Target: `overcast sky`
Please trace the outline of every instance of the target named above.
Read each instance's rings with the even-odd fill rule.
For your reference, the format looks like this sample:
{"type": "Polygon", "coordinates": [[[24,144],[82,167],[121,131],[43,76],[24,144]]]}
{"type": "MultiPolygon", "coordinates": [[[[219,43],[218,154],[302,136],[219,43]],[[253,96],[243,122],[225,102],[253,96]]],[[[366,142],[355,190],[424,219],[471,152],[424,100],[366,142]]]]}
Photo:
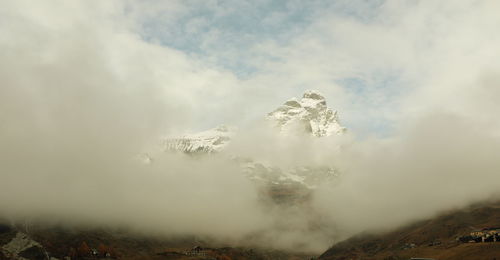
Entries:
{"type": "MultiPolygon", "coordinates": [[[[342,122],[352,131],[361,135],[389,135],[401,124],[400,120],[433,106],[441,106],[450,110],[464,110],[459,91],[485,73],[498,68],[499,36],[495,32],[500,22],[497,12],[500,7],[496,1],[455,1],[449,2],[423,1],[260,1],[185,1],[162,3],[147,2],[125,6],[125,18],[135,17],[135,32],[146,42],[181,51],[191,61],[201,62],[207,68],[216,70],[225,83],[217,83],[220,93],[208,98],[219,104],[210,116],[206,126],[221,121],[236,122],[260,116],[290,97],[299,95],[307,89],[318,89],[326,95],[330,106],[339,111],[342,122]],[[234,113],[227,114],[229,106],[234,113]]],[[[206,89],[216,88],[208,85],[206,89]]]]}
{"type": "Polygon", "coordinates": [[[167,131],[203,130],[223,123],[240,126],[260,117],[291,97],[301,95],[306,89],[315,89],[324,93],[330,106],[339,111],[341,122],[359,136],[390,136],[401,124],[401,120],[415,115],[421,110],[436,106],[461,113],[473,113],[464,103],[463,89],[486,74],[498,69],[500,35],[496,33],[500,22],[497,12],[500,4],[496,1],[276,1],[267,0],[247,1],[171,1],[5,1],[0,12],[0,41],[4,61],[11,59],[18,61],[2,65],[11,67],[25,59],[50,68],[62,62],[63,49],[76,55],[84,52],[77,63],[95,63],[111,65],[111,69],[105,72],[126,81],[131,88],[152,87],[162,88],[163,97],[183,120],[171,121],[167,131]]]}

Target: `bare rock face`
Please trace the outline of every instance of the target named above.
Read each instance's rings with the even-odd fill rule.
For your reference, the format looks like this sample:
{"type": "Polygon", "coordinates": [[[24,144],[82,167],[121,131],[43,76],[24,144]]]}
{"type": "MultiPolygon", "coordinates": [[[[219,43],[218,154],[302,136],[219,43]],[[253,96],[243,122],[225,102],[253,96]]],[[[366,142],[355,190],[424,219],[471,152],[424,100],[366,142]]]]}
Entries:
{"type": "Polygon", "coordinates": [[[346,129],[339,124],[338,119],[337,112],[327,107],[325,97],[318,92],[314,91],[307,91],[300,100],[293,98],[287,101],[281,106],[267,115],[268,119],[276,122],[277,127],[285,134],[289,134],[297,131],[309,133],[314,136],[319,137],[330,136],[334,134],[342,134],[346,129]]]}
{"type": "Polygon", "coordinates": [[[28,259],[47,259],[48,257],[46,253],[44,248],[39,243],[32,239],[26,234],[21,232],[17,232],[15,237],[11,238],[9,242],[5,244],[0,246],[0,253],[9,259],[21,259],[19,260],[28,259]]]}

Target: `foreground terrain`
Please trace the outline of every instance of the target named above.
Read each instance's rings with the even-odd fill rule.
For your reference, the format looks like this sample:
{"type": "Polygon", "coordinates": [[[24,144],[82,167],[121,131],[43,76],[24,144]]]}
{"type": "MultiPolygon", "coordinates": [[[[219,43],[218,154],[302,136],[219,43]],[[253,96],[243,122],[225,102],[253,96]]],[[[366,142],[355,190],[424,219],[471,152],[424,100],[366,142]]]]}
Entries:
{"type": "Polygon", "coordinates": [[[435,218],[418,222],[406,227],[380,235],[366,234],[357,236],[337,244],[318,257],[325,260],[362,259],[385,260],[408,259],[412,257],[432,258],[442,260],[452,259],[483,260],[500,259],[500,242],[480,243],[466,243],[459,241],[460,237],[468,235],[473,231],[488,227],[500,227],[500,203],[489,203],[472,206],[464,210],[448,213],[435,218]]]}
{"type": "Polygon", "coordinates": [[[280,260],[318,259],[331,260],[365,259],[396,260],[409,259],[413,257],[424,257],[438,260],[457,259],[480,260],[500,260],[500,241],[494,242],[477,243],[461,240],[475,230],[480,230],[486,227],[500,227],[500,202],[474,205],[466,209],[447,213],[432,219],[425,220],[382,234],[361,234],[339,243],[330,248],[319,257],[311,255],[258,248],[227,247],[227,245],[215,244],[192,237],[176,238],[153,237],[135,234],[125,230],[95,229],[86,229],[55,225],[48,226],[20,223],[14,224],[4,221],[0,225],[0,260],[9,259],[77,259],[140,259],[227,260],[231,259],[280,260]]]}
{"type": "Polygon", "coordinates": [[[145,259],[200,260],[234,260],[238,259],[273,260],[290,260],[309,259],[313,256],[305,254],[284,252],[275,250],[235,247],[229,247],[219,244],[210,244],[193,237],[175,238],[156,237],[146,236],[122,230],[72,228],[59,226],[43,227],[39,225],[29,227],[22,225],[0,224],[0,260],[14,259],[145,259]]]}

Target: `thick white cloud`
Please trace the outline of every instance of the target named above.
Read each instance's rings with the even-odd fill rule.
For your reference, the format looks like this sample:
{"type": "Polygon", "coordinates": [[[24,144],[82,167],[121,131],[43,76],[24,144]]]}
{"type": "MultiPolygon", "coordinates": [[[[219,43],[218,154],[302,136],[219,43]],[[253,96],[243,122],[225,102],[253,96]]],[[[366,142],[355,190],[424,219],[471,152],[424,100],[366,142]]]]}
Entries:
{"type": "Polygon", "coordinates": [[[433,1],[425,1],[402,3],[398,1],[386,1],[377,7],[357,2],[343,6],[340,14],[338,6],[327,8],[318,14],[304,32],[285,44],[268,41],[256,46],[257,59],[251,61],[263,71],[254,78],[258,82],[268,82],[268,91],[277,91],[272,95],[287,97],[309,88],[319,89],[326,94],[331,105],[340,110],[340,115],[351,129],[364,135],[379,130],[372,125],[384,124],[386,128],[398,127],[400,120],[413,116],[418,111],[435,105],[462,112],[469,101],[457,99],[457,94],[469,99],[467,85],[475,85],[482,73],[498,70],[499,63],[495,58],[500,50],[496,47],[500,40],[495,32],[500,22],[496,13],[500,8],[497,2],[489,1],[456,1],[444,4],[433,1]],[[356,79],[359,84],[349,82],[344,79],[356,79]],[[349,15],[354,10],[360,15],[349,15]],[[264,53],[273,58],[266,60],[264,53]]]}
{"type": "MultiPolygon", "coordinates": [[[[259,233],[256,243],[283,248],[293,247],[319,251],[327,246],[332,236],[342,236],[367,228],[384,227],[431,215],[443,209],[486,198],[498,190],[496,154],[498,150],[498,100],[500,36],[496,32],[500,25],[499,4],[493,1],[456,1],[444,4],[433,1],[410,2],[387,1],[378,6],[368,5],[361,1],[342,1],[332,5],[315,5],[309,20],[286,31],[263,37],[248,30],[241,35],[234,31],[228,33],[214,24],[202,25],[214,21],[192,14],[199,10],[188,2],[54,1],[3,1],[0,12],[0,207],[5,215],[16,216],[39,215],[96,223],[115,223],[172,234],[200,234],[239,241],[259,233]],[[337,108],[354,135],[366,136],[377,130],[391,138],[347,141],[341,155],[328,143],[304,145],[301,140],[268,149],[251,132],[238,148],[248,154],[274,158],[284,165],[292,162],[337,163],[345,173],[336,187],[325,187],[316,194],[309,212],[286,208],[265,208],[257,204],[257,194],[253,186],[238,173],[237,167],[219,160],[194,162],[181,157],[167,157],[148,169],[131,162],[136,153],[160,134],[189,128],[207,128],[220,123],[249,123],[285,100],[311,88],[325,92],[330,106],[337,108]],[[193,53],[179,46],[166,46],[158,39],[181,35],[184,31],[198,37],[202,52],[193,53]],[[158,38],[150,37],[151,22],[155,28],[165,26],[158,38]],[[309,230],[315,214],[321,214],[320,228],[309,230]],[[241,76],[235,66],[257,68],[241,76]],[[407,208],[412,210],[386,218],[386,213],[407,208]],[[372,212],[368,219],[358,211],[372,212]]],[[[216,18],[252,7],[244,1],[226,6],[211,1],[206,4],[216,18]]],[[[272,12],[262,20],[264,24],[277,23],[298,10],[299,2],[291,3],[281,12],[272,12]]]]}

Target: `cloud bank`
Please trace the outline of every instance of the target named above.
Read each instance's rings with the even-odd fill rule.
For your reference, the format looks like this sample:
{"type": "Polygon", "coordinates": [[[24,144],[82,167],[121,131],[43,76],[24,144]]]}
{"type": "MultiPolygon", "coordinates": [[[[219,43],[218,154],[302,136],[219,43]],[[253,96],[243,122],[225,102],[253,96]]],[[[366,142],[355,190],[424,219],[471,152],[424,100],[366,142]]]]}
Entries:
{"type": "MultiPolygon", "coordinates": [[[[500,39],[496,31],[500,23],[498,3],[490,1],[458,1],[452,5],[424,1],[404,4],[394,1],[384,1],[373,7],[357,1],[324,6],[319,2],[305,23],[298,24],[296,31],[274,38],[269,34],[261,41],[252,41],[246,49],[238,49],[238,40],[224,48],[214,48],[220,39],[212,30],[208,35],[197,29],[191,7],[182,2],[138,4],[134,2],[48,2],[6,1],[0,13],[0,209],[2,216],[17,219],[36,217],[96,225],[123,225],[147,232],[165,235],[200,235],[239,245],[264,245],[282,249],[293,249],[320,252],[334,242],[360,231],[386,229],[476,201],[499,197],[499,138],[498,101],[500,39]],[[287,166],[295,163],[332,164],[341,169],[342,175],[337,182],[321,187],[306,207],[286,207],[262,205],[259,190],[240,173],[240,168],[219,156],[195,160],[178,155],[166,155],[149,167],[136,162],[135,155],[155,142],[159,134],[209,127],[224,122],[239,124],[249,128],[229,150],[287,166]],[[283,101],[309,88],[318,89],[326,94],[329,105],[339,109],[341,118],[351,130],[349,135],[332,141],[285,139],[253,130],[251,123],[283,101]],[[194,54],[177,46],[169,46],[146,36],[145,21],[162,23],[167,30],[189,21],[191,30],[204,41],[212,40],[212,44],[201,45],[207,54],[194,54]],[[243,75],[233,68],[236,60],[245,61],[243,67],[253,67],[243,75]]],[[[276,21],[300,9],[291,4],[281,12],[269,14],[267,22],[276,21]]],[[[212,4],[218,17],[237,11],[212,4]]],[[[234,32],[222,31],[226,37],[238,37],[234,32]]],[[[252,39],[259,39],[259,35],[247,32],[252,39]]]]}

